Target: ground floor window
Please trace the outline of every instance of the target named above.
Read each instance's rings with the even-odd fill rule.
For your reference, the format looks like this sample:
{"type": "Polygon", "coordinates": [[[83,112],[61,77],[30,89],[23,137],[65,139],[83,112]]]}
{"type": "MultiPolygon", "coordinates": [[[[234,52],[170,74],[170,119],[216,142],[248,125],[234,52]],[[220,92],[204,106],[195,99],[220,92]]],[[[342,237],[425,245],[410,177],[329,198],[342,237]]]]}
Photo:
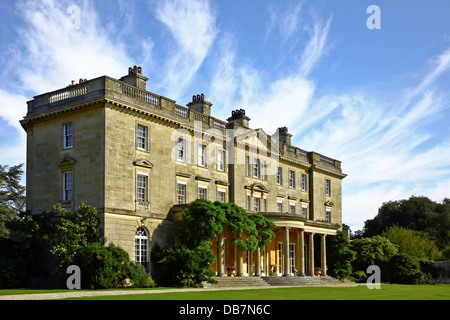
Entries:
{"type": "Polygon", "coordinates": [[[135,235],[135,259],[136,263],[143,265],[146,269],[147,271],[148,269],[148,236],[147,232],[143,227],[139,227],[135,235]]]}

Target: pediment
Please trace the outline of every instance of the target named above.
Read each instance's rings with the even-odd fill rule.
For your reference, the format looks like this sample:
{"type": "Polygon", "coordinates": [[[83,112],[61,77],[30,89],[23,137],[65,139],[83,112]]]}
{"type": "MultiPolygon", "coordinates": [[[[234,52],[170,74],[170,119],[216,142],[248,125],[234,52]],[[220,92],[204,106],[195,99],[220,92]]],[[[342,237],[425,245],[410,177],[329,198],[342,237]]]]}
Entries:
{"type": "Polygon", "coordinates": [[[263,184],[257,183],[253,183],[252,185],[246,186],[244,187],[247,189],[254,191],[258,191],[266,193],[270,192],[269,191],[263,184]]]}
{"type": "Polygon", "coordinates": [[[325,206],[332,207],[334,206],[334,203],[331,201],[329,200],[325,202],[325,206]]]}
{"type": "Polygon", "coordinates": [[[140,160],[136,160],[134,163],[135,166],[143,167],[144,168],[151,169],[153,168],[153,164],[147,160],[143,159],[138,159],[140,160]]]}
{"type": "Polygon", "coordinates": [[[59,161],[58,166],[62,166],[73,165],[76,163],[76,160],[70,157],[66,156],[61,160],[59,161]]]}

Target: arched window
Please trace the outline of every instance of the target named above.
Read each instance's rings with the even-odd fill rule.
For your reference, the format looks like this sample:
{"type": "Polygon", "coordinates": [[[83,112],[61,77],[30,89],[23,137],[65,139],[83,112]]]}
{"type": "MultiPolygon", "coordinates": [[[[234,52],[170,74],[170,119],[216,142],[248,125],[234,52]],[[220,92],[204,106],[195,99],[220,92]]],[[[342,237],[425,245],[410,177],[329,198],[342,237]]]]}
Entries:
{"type": "Polygon", "coordinates": [[[136,232],[135,237],[135,259],[136,263],[143,265],[146,269],[148,272],[148,236],[147,232],[144,227],[139,227],[136,232]]]}

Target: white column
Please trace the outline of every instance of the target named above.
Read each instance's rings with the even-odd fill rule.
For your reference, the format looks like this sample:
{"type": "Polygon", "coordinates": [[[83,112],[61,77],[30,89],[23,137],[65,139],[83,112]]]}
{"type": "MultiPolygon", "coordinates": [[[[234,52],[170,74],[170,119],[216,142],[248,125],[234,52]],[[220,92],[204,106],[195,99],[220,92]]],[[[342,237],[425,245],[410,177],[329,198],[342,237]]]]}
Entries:
{"type": "Polygon", "coordinates": [[[290,268],[289,249],[289,227],[285,227],[284,248],[284,276],[290,276],[290,268]]]}
{"type": "Polygon", "coordinates": [[[304,276],[305,274],[305,270],[304,251],[304,232],[303,228],[298,230],[297,239],[297,250],[298,272],[299,276],[304,276]]]}
{"type": "Polygon", "coordinates": [[[322,276],[326,276],[327,271],[326,260],[326,236],[327,235],[323,234],[321,236],[321,270],[322,268],[321,274],[322,276]]]}
{"type": "Polygon", "coordinates": [[[218,274],[216,274],[220,277],[226,276],[224,268],[224,260],[223,262],[224,256],[224,240],[223,233],[220,233],[218,237],[217,244],[218,251],[217,258],[217,268],[218,274]]]}
{"type": "Polygon", "coordinates": [[[313,276],[314,274],[314,233],[310,233],[309,236],[309,257],[309,266],[308,275],[313,276]]]}

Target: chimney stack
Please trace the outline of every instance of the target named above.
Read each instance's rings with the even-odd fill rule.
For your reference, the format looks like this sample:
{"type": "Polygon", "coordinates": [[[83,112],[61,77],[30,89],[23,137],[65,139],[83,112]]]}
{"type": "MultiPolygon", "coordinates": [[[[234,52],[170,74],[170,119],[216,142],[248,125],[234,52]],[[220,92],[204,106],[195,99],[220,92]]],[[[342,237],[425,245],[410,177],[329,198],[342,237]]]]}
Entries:
{"type": "Polygon", "coordinates": [[[121,78],[120,81],[121,81],[129,85],[131,85],[143,90],[146,90],[146,81],[148,81],[148,78],[143,75],[142,74],[142,67],[134,66],[134,68],[130,67],[128,71],[128,75],[121,78]]]}
{"type": "Polygon", "coordinates": [[[291,140],[292,134],[289,133],[287,127],[280,127],[279,129],[278,127],[277,133],[279,137],[279,141],[287,145],[291,145],[291,140]]]}
{"type": "Polygon", "coordinates": [[[211,107],[213,104],[208,101],[205,100],[205,96],[202,92],[202,94],[194,95],[192,99],[192,102],[188,103],[187,106],[191,110],[210,116],[211,114],[211,107]]]}
{"type": "Polygon", "coordinates": [[[238,109],[240,110],[236,110],[232,111],[232,116],[229,118],[227,120],[229,124],[237,124],[246,128],[249,128],[249,124],[250,118],[245,115],[245,110],[243,109],[238,109]]]}

